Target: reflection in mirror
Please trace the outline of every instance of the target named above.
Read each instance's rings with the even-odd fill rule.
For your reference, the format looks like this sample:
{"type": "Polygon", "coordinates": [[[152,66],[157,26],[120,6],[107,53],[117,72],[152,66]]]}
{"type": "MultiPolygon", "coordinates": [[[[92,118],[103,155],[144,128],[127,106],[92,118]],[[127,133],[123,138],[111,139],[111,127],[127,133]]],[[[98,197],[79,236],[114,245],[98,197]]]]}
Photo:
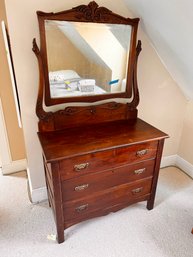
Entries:
{"type": "Polygon", "coordinates": [[[131,26],[122,24],[106,24],[83,22],[69,22],[65,21],[45,20],[46,41],[47,53],[49,77],[50,90],[51,98],[69,97],[73,96],[94,95],[125,92],[126,88],[126,74],[128,63],[131,35],[131,26]]]}

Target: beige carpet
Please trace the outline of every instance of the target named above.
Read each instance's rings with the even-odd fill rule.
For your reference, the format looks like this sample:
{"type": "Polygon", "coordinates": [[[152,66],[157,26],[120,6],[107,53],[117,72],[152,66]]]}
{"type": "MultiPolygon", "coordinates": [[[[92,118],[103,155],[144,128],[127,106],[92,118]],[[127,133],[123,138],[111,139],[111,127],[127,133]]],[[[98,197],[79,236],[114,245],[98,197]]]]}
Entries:
{"type": "Polygon", "coordinates": [[[138,203],[116,213],[90,220],[74,226],[66,230],[66,242],[59,245],[54,241],[47,239],[47,235],[55,234],[55,226],[51,210],[49,208],[47,202],[33,206],[28,199],[25,173],[24,172],[9,176],[0,176],[0,257],[44,257],[115,257],[193,257],[193,235],[190,233],[193,226],[193,181],[181,171],[175,168],[166,168],[161,170],[157,194],[155,207],[152,211],[148,211],[145,207],[145,203],[138,203]]]}

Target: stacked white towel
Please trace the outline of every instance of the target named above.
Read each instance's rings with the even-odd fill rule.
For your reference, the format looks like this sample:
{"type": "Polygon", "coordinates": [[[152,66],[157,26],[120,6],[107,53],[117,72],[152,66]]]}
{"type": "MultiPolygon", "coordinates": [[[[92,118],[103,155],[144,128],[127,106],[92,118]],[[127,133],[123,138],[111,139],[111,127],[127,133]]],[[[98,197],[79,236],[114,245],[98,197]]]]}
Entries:
{"type": "Polygon", "coordinates": [[[79,81],[79,90],[82,92],[93,92],[94,90],[95,84],[96,86],[96,81],[93,79],[83,79],[79,81]]]}

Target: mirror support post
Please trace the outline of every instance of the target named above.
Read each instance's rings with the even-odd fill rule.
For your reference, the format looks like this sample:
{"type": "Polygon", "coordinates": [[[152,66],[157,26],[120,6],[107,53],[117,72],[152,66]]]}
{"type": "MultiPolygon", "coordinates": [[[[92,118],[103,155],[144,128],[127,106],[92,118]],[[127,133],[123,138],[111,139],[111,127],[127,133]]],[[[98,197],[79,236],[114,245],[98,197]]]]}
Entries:
{"type": "Polygon", "coordinates": [[[37,45],[35,37],[33,40],[33,46],[32,50],[35,54],[38,60],[39,72],[39,84],[38,95],[36,105],[36,114],[40,120],[41,121],[48,123],[49,123],[52,128],[53,124],[52,122],[50,123],[51,120],[52,120],[51,117],[53,114],[52,112],[45,112],[43,108],[44,94],[44,89],[45,87],[43,86],[45,82],[44,83],[43,67],[41,54],[38,46],[37,45]]]}
{"type": "Polygon", "coordinates": [[[140,100],[139,95],[138,85],[137,78],[137,68],[138,58],[140,53],[142,49],[141,44],[141,40],[139,40],[136,48],[135,55],[135,61],[133,71],[132,87],[133,93],[133,98],[132,102],[128,105],[129,107],[129,109],[136,109],[138,105],[140,100]]]}

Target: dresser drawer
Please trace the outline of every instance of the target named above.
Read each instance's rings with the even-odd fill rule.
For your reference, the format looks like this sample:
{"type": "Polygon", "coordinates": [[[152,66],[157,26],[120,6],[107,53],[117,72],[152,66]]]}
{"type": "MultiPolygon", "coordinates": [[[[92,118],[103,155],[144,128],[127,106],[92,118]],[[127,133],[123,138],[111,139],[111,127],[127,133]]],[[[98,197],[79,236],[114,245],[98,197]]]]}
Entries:
{"type": "Polygon", "coordinates": [[[136,164],[123,166],[113,169],[102,172],[88,174],[80,177],[68,180],[62,182],[62,193],[63,201],[67,201],[73,199],[81,198],[100,191],[116,186],[132,182],[138,180],[153,176],[154,164],[154,160],[147,160],[149,161],[144,161],[136,164]]]}
{"type": "Polygon", "coordinates": [[[149,194],[151,189],[152,179],[150,178],[127,184],[126,184],[116,187],[110,189],[105,191],[100,192],[90,197],[86,197],[81,199],[69,201],[63,203],[64,216],[64,220],[70,220],[78,218],[78,219],[88,217],[90,213],[94,212],[98,210],[102,210],[118,204],[123,203],[131,202],[141,196],[149,194]]]}
{"type": "Polygon", "coordinates": [[[157,149],[157,141],[152,141],[150,142],[142,143],[124,147],[117,148],[112,150],[96,152],[97,153],[88,154],[75,157],[59,161],[60,171],[60,176],[62,180],[64,180],[79,176],[83,174],[105,170],[118,167],[122,165],[135,163],[136,162],[141,162],[141,161],[155,158],[157,149]]]}

